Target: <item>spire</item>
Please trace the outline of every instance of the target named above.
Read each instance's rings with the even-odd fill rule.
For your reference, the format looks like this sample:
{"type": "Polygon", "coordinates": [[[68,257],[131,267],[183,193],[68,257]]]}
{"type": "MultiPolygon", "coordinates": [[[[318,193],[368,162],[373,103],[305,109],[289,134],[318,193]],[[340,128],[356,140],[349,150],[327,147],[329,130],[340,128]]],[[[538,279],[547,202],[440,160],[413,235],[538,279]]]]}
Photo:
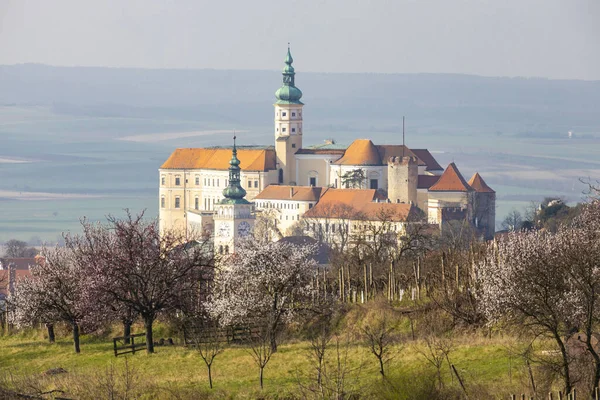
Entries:
{"type": "Polygon", "coordinates": [[[295,71],[292,65],[293,61],[289,44],[288,41],[288,48],[284,63],[286,63],[282,71],[283,78],[282,87],[276,91],[277,104],[301,104],[300,99],[302,96],[302,92],[295,85],[295,71]]]}
{"type": "Polygon", "coordinates": [[[225,198],[219,203],[224,204],[248,204],[249,202],[244,199],[246,192],[240,185],[240,161],[237,157],[236,137],[234,134],[233,141],[232,157],[229,163],[230,164],[229,171],[229,182],[227,187],[222,192],[225,198]]]}

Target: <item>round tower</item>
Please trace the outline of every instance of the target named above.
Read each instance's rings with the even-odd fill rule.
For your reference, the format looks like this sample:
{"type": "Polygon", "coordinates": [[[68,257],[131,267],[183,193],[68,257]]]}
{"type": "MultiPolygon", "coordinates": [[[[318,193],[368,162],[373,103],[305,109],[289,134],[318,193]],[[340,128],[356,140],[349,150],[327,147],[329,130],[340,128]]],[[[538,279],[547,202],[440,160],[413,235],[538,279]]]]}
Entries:
{"type": "Polygon", "coordinates": [[[285,60],[285,65],[282,72],[283,78],[282,86],[276,91],[275,95],[277,100],[274,105],[275,117],[274,121],[276,150],[279,175],[279,184],[296,184],[295,179],[296,172],[294,155],[302,146],[303,121],[302,112],[303,104],[300,100],[302,96],[302,91],[295,86],[295,71],[292,65],[293,60],[289,46],[285,60]]]}
{"type": "Polygon", "coordinates": [[[416,157],[408,156],[403,157],[390,157],[388,161],[388,198],[391,202],[398,203],[411,203],[417,206],[417,193],[418,171],[418,161],[416,157]]]}

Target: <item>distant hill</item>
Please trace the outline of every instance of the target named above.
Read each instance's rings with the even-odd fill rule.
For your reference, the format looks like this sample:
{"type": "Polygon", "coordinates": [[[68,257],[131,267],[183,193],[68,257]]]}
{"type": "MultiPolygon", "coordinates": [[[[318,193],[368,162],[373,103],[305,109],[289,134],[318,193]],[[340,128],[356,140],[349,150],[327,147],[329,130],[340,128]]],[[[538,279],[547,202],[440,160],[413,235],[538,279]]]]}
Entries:
{"type": "MultiPolygon", "coordinates": [[[[297,86],[303,90],[307,123],[334,131],[359,129],[398,132],[402,115],[408,116],[412,125],[422,131],[471,131],[481,133],[553,133],[571,130],[584,133],[600,133],[600,81],[553,80],[533,78],[498,78],[448,74],[364,74],[304,73],[298,65],[297,86]]],[[[56,67],[34,64],[0,66],[0,105],[52,105],[57,112],[76,115],[181,118],[243,124],[267,125],[272,118],[272,109],[266,105],[274,100],[274,92],[280,86],[281,76],[277,71],[217,70],[167,70],[78,67],[56,67]]]]}

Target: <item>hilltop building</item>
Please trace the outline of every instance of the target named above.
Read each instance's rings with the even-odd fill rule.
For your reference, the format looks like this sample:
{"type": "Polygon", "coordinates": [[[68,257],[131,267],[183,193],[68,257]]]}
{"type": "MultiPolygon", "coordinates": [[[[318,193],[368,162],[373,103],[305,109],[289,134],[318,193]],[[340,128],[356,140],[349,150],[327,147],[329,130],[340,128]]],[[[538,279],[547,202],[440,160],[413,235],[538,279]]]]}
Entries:
{"type": "MultiPolygon", "coordinates": [[[[247,230],[239,231],[239,224],[251,226],[255,213],[268,211],[274,214],[281,236],[285,236],[304,219],[324,219],[323,214],[327,208],[327,219],[334,218],[333,212],[347,213],[349,208],[363,217],[374,215],[384,209],[397,216],[399,222],[405,223],[420,212],[428,222],[443,227],[445,223],[454,220],[468,221],[488,239],[493,237],[495,222],[495,193],[477,172],[468,183],[453,162],[444,170],[427,149],[411,149],[403,145],[377,145],[368,139],[356,139],[348,147],[327,139],[324,144],[303,147],[303,93],[296,86],[292,55],[289,48],[284,62],[282,86],[275,92],[274,115],[274,145],[220,147],[176,149],[159,169],[159,219],[161,229],[183,229],[187,231],[206,231],[215,233],[215,250],[232,251],[236,237],[244,235],[247,230]]],[[[329,224],[323,221],[323,229],[329,229],[329,224]]],[[[332,227],[339,229],[339,222],[332,227]]]]}

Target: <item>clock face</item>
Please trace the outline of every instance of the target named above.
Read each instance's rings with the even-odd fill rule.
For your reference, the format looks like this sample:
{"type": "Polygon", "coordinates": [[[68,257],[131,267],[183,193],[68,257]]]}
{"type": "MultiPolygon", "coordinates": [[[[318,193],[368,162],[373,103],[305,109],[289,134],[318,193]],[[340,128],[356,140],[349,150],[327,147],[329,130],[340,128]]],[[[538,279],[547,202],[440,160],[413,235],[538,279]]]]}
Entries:
{"type": "Polygon", "coordinates": [[[247,222],[246,221],[242,221],[238,226],[238,234],[241,236],[246,236],[250,234],[250,224],[247,222]]]}
{"type": "Polygon", "coordinates": [[[225,223],[221,223],[219,229],[219,236],[223,237],[227,237],[230,236],[230,228],[229,224],[225,223]]]}

